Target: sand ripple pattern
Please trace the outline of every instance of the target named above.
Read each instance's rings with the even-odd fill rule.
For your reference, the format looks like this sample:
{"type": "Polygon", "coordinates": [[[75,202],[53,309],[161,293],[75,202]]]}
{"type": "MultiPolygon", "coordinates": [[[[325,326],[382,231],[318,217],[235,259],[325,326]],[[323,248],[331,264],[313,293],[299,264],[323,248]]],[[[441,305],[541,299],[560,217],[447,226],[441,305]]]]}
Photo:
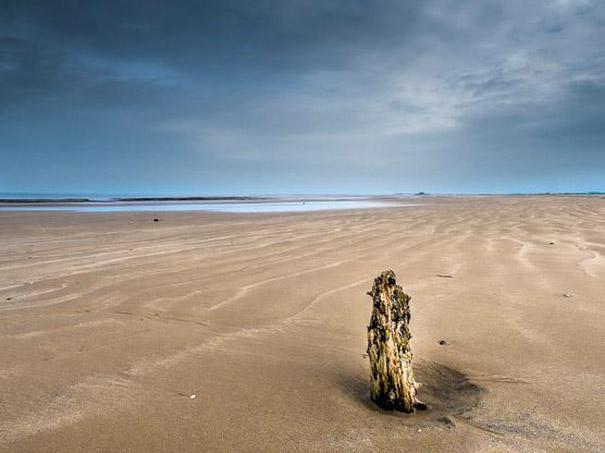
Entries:
{"type": "Polygon", "coordinates": [[[572,450],[599,451],[605,437],[600,415],[605,413],[602,343],[605,339],[602,302],[605,291],[605,200],[595,197],[459,197],[431,199],[431,203],[418,208],[256,215],[193,213],[161,213],[162,222],[151,222],[155,214],[0,213],[0,451],[57,451],[92,445],[101,450],[233,451],[246,444],[253,450],[314,451],[323,446],[329,450],[373,451],[390,448],[393,441],[420,449],[469,451],[572,450]],[[432,402],[441,412],[404,420],[378,413],[366,397],[365,327],[370,309],[367,295],[373,275],[392,267],[412,294],[414,350],[432,402]],[[456,404],[456,389],[473,394],[473,404],[456,404]]]}

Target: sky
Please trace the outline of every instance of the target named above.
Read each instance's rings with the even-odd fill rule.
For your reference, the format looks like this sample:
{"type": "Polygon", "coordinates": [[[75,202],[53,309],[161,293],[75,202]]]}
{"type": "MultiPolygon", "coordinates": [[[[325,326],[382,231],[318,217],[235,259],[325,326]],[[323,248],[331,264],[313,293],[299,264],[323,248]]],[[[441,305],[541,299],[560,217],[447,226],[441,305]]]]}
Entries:
{"type": "Polygon", "coordinates": [[[605,4],[602,0],[484,1],[452,0],[298,0],[136,1],[0,0],[0,192],[201,195],[323,193],[355,194],[424,192],[437,193],[605,192],[605,4]]]}

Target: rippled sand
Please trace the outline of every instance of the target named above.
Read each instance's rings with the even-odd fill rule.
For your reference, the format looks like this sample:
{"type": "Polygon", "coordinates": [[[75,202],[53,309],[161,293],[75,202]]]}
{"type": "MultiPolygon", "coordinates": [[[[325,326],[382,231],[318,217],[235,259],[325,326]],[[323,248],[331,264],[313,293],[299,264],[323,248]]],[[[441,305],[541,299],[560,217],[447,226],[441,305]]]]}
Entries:
{"type": "Polygon", "coordinates": [[[605,355],[603,349],[605,337],[605,199],[574,197],[429,198],[426,207],[283,214],[142,213],[0,213],[0,450],[13,451],[375,451],[379,449],[415,451],[598,451],[605,448],[605,355]],[[369,401],[365,334],[371,303],[366,293],[374,276],[390,267],[412,296],[412,330],[418,380],[425,383],[419,394],[431,409],[412,415],[382,412],[369,401]]]}

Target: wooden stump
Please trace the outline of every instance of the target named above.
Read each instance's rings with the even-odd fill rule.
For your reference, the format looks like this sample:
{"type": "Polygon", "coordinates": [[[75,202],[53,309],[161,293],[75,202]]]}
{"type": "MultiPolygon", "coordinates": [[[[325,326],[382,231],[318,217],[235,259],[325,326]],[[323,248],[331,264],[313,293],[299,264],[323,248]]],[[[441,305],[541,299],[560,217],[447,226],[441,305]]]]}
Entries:
{"type": "Polygon", "coordinates": [[[423,409],[427,407],[415,397],[420,384],[415,382],[412,366],[412,354],[409,343],[411,336],[409,329],[410,312],[409,307],[410,296],[405,293],[401,286],[397,285],[395,274],[391,269],[384,272],[374,280],[372,290],[367,294],[372,297],[373,307],[368,330],[368,353],[371,369],[371,386],[370,390],[372,400],[383,409],[402,411],[408,413],[413,412],[415,408],[423,409]]]}

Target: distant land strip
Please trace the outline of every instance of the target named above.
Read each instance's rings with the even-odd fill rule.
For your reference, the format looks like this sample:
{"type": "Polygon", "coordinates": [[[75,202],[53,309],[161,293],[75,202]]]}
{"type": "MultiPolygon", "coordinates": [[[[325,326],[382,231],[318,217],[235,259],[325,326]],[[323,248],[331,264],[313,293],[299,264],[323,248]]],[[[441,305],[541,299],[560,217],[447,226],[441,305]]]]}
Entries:
{"type": "Polygon", "coordinates": [[[123,202],[145,202],[168,201],[257,201],[270,200],[273,198],[263,197],[237,196],[229,197],[196,197],[134,197],[101,199],[87,198],[24,198],[0,199],[0,204],[49,203],[100,203],[123,202]]]}

